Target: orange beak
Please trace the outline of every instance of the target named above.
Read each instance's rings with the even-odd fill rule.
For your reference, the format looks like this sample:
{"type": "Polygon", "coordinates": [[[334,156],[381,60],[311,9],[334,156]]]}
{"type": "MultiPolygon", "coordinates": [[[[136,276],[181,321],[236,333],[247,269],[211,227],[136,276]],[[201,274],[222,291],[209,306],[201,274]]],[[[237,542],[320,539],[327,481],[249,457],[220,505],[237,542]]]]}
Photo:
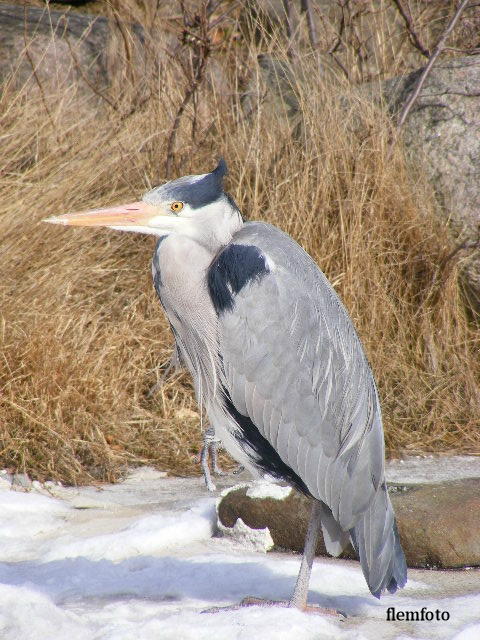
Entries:
{"type": "Polygon", "coordinates": [[[70,213],[48,218],[42,221],[54,224],[59,224],[75,226],[116,227],[141,226],[148,226],[148,222],[154,217],[159,215],[158,209],[152,205],[140,201],[109,208],[70,213]]]}

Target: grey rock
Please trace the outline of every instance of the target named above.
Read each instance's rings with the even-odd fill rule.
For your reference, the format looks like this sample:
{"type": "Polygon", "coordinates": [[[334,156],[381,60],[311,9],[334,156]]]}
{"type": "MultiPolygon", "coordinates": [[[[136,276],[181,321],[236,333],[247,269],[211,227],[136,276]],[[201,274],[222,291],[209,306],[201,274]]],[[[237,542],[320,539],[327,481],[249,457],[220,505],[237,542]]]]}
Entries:
{"type": "MultiPolygon", "coordinates": [[[[420,163],[430,178],[440,205],[441,216],[449,223],[456,242],[472,245],[480,241],[480,55],[441,61],[433,68],[424,85],[418,99],[409,114],[403,128],[403,137],[408,154],[416,164],[420,163]]],[[[391,111],[396,115],[408,99],[422,68],[404,77],[390,80],[383,84],[383,93],[391,111]]],[[[466,257],[463,269],[463,279],[468,296],[476,307],[480,309],[480,246],[466,257]]]]}
{"type": "MultiPolygon", "coordinates": [[[[243,486],[240,488],[231,490],[222,498],[218,506],[218,516],[221,523],[226,527],[233,527],[239,517],[248,526],[253,529],[263,529],[267,527],[273,540],[275,547],[299,552],[303,550],[310,512],[310,501],[294,490],[283,500],[271,498],[252,498],[247,495],[248,487],[243,486]]],[[[327,555],[322,534],[320,533],[316,551],[317,555],[327,555]]],[[[350,546],[340,557],[355,558],[353,550],[350,546]]]]}
{"type": "Polygon", "coordinates": [[[70,83],[81,77],[80,71],[84,72],[88,80],[100,85],[105,84],[107,80],[107,71],[104,51],[108,32],[107,18],[92,15],[68,14],[61,11],[1,4],[0,9],[0,81],[14,74],[15,84],[22,85],[31,80],[33,73],[32,64],[36,71],[38,79],[48,88],[54,84],[70,83]],[[76,69],[74,55],[82,68],[76,69]]]}
{"type": "MultiPolygon", "coordinates": [[[[148,34],[139,24],[118,22],[103,16],[28,6],[0,4],[0,85],[6,84],[17,90],[23,87],[30,94],[37,94],[47,104],[57,105],[59,93],[74,106],[75,111],[84,106],[90,111],[107,102],[103,97],[112,89],[115,96],[124,96],[126,86],[131,86],[139,100],[148,95],[152,76],[158,82],[160,66],[169,65],[182,79],[184,74],[181,69],[189,64],[190,48],[179,46],[178,37],[164,26],[160,18],[148,34]]],[[[206,74],[206,83],[215,93],[218,99],[230,95],[231,89],[224,68],[218,59],[210,59],[206,74]]],[[[203,116],[213,118],[212,114],[205,115],[205,101],[200,101],[199,107],[203,116]]]]}
{"type": "Polygon", "coordinates": [[[326,81],[340,85],[341,78],[337,69],[328,55],[321,54],[317,56],[318,66],[314,70],[291,62],[287,59],[265,54],[261,54],[257,56],[258,67],[251,75],[250,80],[242,96],[242,106],[246,117],[252,117],[259,109],[271,113],[278,122],[289,126],[293,139],[301,140],[304,129],[303,115],[301,105],[301,96],[311,85],[326,81]]]}
{"type": "MultiPolygon", "coordinates": [[[[427,567],[454,568],[480,565],[480,477],[433,484],[403,485],[390,485],[389,488],[403,548],[410,567],[427,567]]],[[[238,517],[251,528],[258,529],[268,527],[276,547],[302,552],[310,508],[310,500],[293,490],[288,497],[282,500],[270,498],[252,498],[247,496],[248,486],[232,490],[221,499],[218,508],[219,519],[224,526],[233,527],[238,517]]],[[[316,555],[327,555],[321,532],[316,555]]],[[[350,544],[340,557],[355,558],[355,554],[350,544]]]]}
{"type": "MultiPolygon", "coordinates": [[[[56,94],[61,90],[72,93],[79,91],[81,95],[98,99],[96,92],[105,88],[109,83],[115,67],[115,55],[109,55],[109,46],[112,41],[109,21],[103,16],[73,13],[38,7],[0,4],[0,84],[6,82],[18,89],[24,86],[30,92],[42,90],[43,98],[56,94]]],[[[143,31],[139,25],[128,25],[136,40],[130,44],[135,49],[135,44],[141,44],[143,40],[143,31]]]]}

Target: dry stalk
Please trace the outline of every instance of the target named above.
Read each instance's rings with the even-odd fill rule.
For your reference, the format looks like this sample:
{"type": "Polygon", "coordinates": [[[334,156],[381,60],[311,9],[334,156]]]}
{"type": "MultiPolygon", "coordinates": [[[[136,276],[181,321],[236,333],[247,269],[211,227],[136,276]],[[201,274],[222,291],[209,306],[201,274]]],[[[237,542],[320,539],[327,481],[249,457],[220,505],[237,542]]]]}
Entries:
{"type": "Polygon", "coordinates": [[[410,39],[412,43],[425,57],[430,58],[431,53],[425,45],[421,41],[415,29],[412,17],[410,11],[405,8],[401,0],[393,0],[393,1],[405,23],[410,39]]]}
{"type": "Polygon", "coordinates": [[[480,52],[480,48],[463,49],[454,47],[446,47],[445,46],[444,51],[452,51],[450,52],[460,53],[468,55],[476,55],[480,52]]]}
{"type": "Polygon", "coordinates": [[[285,30],[287,42],[287,57],[292,60],[296,57],[297,54],[294,42],[294,37],[295,31],[293,13],[292,4],[291,0],[282,0],[284,10],[285,18],[285,30]]]}
{"type": "Polygon", "coordinates": [[[319,44],[317,32],[315,23],[312,12],[311,6],[309,0],[301,0],[301,6],[300,11],[306,15],[307,25],[309,37],[310,45],[315,50],[318,48],[319,44]]]}

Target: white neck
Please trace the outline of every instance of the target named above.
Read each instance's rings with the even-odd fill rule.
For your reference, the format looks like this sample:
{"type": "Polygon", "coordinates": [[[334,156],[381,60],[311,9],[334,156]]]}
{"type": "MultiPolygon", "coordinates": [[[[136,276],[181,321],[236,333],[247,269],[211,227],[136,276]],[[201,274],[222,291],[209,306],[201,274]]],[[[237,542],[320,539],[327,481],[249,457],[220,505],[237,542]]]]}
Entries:
{"type": "Polygon", "coordinates": [[[229,243],[234,233],[238,231],[243,225],[243,221],[239,212],[229,201],[225,195],[217,201],[206,206],[192,211],[191,217],[183,219],[181,225],[179,225],[177,233],[191,238],[200,244],[210,252],[214,254],[223,246],[229,243]]]}

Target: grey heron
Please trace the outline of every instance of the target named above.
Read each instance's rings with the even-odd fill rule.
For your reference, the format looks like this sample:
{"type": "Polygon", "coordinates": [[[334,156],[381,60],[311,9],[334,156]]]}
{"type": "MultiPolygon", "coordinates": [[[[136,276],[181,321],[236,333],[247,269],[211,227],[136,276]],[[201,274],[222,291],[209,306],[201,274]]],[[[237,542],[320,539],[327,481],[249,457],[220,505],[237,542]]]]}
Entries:
{"type": "Polygon", "coordinates": [[[350,540],[357,552],[370,593],[379,597],[385,589],[392,593],[406,584],[406,565],[384,476],[384,439],[380,405],[375,381],[360,341],[347,312],[332,286],[310,256],[287,234],[265,222],[245,222],[232,197],[223,190],[223,178],[228,169],[222,159],[211,173],[181,177],[147,192],[140,202],[48,218],[48,222],[68,225],[106,227],[117,230],[151,234],[158,237],[152,263],[153,283],[171,326],[179,354],[192,375],[199,407],[205,410],[225,449],[241,464],[257,476],[267,474],[292,486],[312,499],[312,509],[300,570],[290,604],[305,609],[312,564],[320,527],[329,552],[337,557],[350,540]]]}

